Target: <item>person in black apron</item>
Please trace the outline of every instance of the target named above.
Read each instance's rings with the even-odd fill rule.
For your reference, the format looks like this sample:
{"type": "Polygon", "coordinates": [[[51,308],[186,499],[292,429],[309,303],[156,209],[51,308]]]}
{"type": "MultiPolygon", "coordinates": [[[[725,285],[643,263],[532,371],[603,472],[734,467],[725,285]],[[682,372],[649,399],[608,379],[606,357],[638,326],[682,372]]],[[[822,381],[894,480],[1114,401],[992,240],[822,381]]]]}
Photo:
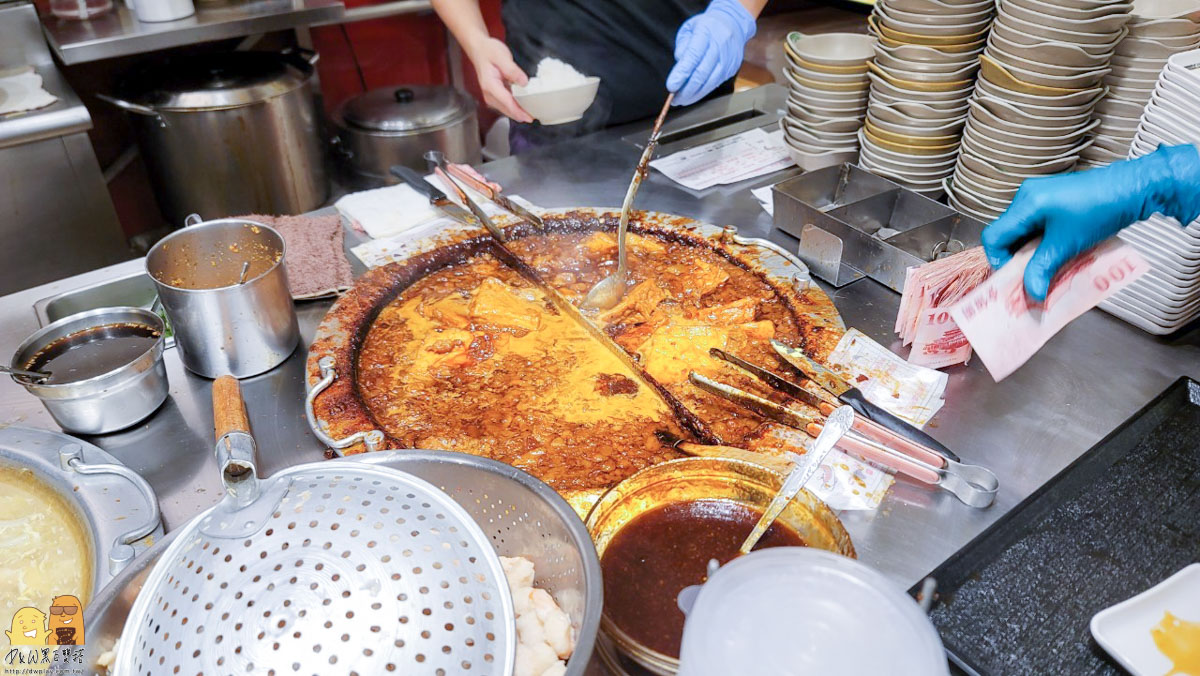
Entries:
{"type": "Polygon", "coordinates": [[[489,36],[476,0],[433,0],[433,5],[475,67],[487,104],[511,118],[510,145],[513,153],[607,127],[653,116],[660,109],[667,91],[676,92],[675,105],[690,105],[705,98],[732,92],[733,78],[741,64],[745,43],[755,34],[755,20],[767,0],[503,0],[502,17],[506,31],[506,44],[489,36]],[[513,84],[524,85],[544,57],[558,58],[583,74],[601,78],[596,99],[579,121],[553,126],[540,125],[516,102],[508,88],[513,84]]]}

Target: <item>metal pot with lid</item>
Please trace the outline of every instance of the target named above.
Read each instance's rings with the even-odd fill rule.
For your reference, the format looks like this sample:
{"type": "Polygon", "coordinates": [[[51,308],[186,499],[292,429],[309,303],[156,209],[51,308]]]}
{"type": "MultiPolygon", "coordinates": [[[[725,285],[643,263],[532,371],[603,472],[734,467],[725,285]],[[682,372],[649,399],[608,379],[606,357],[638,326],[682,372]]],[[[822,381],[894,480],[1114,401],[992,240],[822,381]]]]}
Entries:
{"type": "Polygon", "coordinates": [[[164,216],[172,223],[180,223],[188,214],[236,215],[248,213],[293,214],[311,210],[325,202],[329,189],[313,83],[316,53],[290,51],[286,52],[234,52],[167,62],[142,72],[124,83],[119,97],[99,96],[129,112],[164,216]]]}
{"type": "Polygon", "coordinates": [[[344,168],[351,182],[360,185],[375,185],[398,182],[389,172],[390,167],[398,164],[424,172],[426,165],[422,154],[431,149],[440,150],[454,162],[477,163],[482,159],[475,100],[453,87],[413,85],[375,89],[345,101],[332,113],[337,135],[334,140],[344,168]]]}

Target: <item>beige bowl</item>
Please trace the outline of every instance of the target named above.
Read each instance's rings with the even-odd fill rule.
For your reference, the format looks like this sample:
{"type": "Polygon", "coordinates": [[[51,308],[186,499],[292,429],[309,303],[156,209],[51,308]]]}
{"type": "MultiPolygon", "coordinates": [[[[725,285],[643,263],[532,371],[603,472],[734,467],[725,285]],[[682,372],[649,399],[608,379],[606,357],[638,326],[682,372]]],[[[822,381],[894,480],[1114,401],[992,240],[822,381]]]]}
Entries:
{"type": "Polygon", "coordinates": [[[1106,80],[1115,81],[1123,85],[1127,83],[1136,83],[1131,86],[1141,86],[1148,82],[1152,85],[1156,82],[1162,69],[1150,69],[1130,67],[1118,65],[1112,65],[1110,73],[1106,76],[1106,80]]]}
{"type": "Polygon", "coordinates": [[[1163,37],[1180,37],[1197,34],[1200,30],[1200,24],[1187,19],[1164,18],[1160,19],[1143,19],[1134,15],[1127,25],[1131,36],[1156,38],[1163,37]]]}
{"type": "Polygon", "coordinates": [[[960,134],[938,135],[910,134],[909,129],[903,128],[896,129],[894,125],[892,129],[885,129],[872,120],[866,119],[862,128],[874,139],[880,139],[896,144],[919,147],[933,147],[950,148],[960,140],[960,134]]]}
{"type": "Polygon", "coordinates": [[[783,127],[786,136],[799,143],[817,148],[832,149],[842,149],[853,146],[857,140],[857,130],[846,132],[816,131],[808,129],[784,118],[783,127]]]}
{"type": "MultiPolygon", "coordinates": [[[[1007,207],[1007,202],[1000,203],[990,200],[983,200],[969,192],[958,189],[950,195],[948,199],[956,209],[962,210],[970,215],[981,219],[986,223],[999,217],[1007,207]]],[[[948,193],[953,189],[951,182],[947,187],[948,193]]]]}
{"type": "Polygon", "coordinates": [[[1125,12],[1100,16],[1093,18],[1070,18],[1020,6],[1011,0],[998,0],[1001,15],[1041,25],[1084,34],[1115,34],[1129,21],[1129,14],[1125,12]]]}
{"type": "Polygon", "coordinates": [[[881,85],[873,85],[870,102],[889,105],[910,103],[924,106],[938,112],[947,118],[963,115],[970,94],[949,100],[928,99],[923,93],[904,92],[900,95],[895,94],[895,89],[885,91],[881,85]]]}
{"type": "Polygon", "coordinates": [[[1092,106],[1082,106],[1069,109],[1074,114],[1049,116],[1043,114],[1038,110],[1028,106],[1023,107],[1006,100],[985,95],[974,98],[969,106],[982,108],[1001,120],[1009,123],[1048,128],[1075,129],[1085,125],[1092,117],[1092,106]]]}
{"type": "Polygon", "coordinates": [[[1105,17],[1117,14],[1129,14],[1132,8],[1132,2],[1119,2],[1098,4],[1093,6],[1082,7],[1074,6],[1065,3],[1042,0],[1004,0],[1006,6],[1013,6],[1041,14],[1076,20],[1085,20],[1105,17]]]}
{"type": "MultiPolygon", "coordinates": [[[[935,45],[905,40],[898,40],[884,36],[878,37],[880,43],[888,47],[915,46],[925,46],[933,48],[948,54],[968,53],[977,54],[982,50],[985,41],[986,40],[982,37],[970,43],[935,45]]],[[[872,17],[868,17],[869,23],[872,17]]]]}
{"type": "Polygon", "coordinates": [[[1093,56],[1102,56],[1106,58],[1113,53],[1117,44],[1126,36],[1126,29],[1122,29],[1118,34],[1106,42],[1090,43],[1078,43],[1069,40],[1065,41],[1058,37],[1048,37],[1041,35],[1030,34],[1018,28],[1011,27],[997,20],[993,22],[990,35],[997,35],[1011,42],[1024,45],[1035,45],[1049,42],[1073,47],[1093,56]]]}
{"type": "Polygon", "coordinates": [[[797,77],[818,82],[845,85],[857,85],[861,87],[867,86],[868,80],[866,69],[859,73],[831,73],[813,70],[795,65],[789,65],[789,71],[797,77]]]}
{"type": "Polygon", "coordinates": [[[875,10],[880,24],[900,32],[928,36],[962,36],[978,34],[986,30],[994,14],[990,9],[969,14],[927,14],[909,13],[902,10],[893,10],[883,3],[876,3],[875,10]]]}
{"type": "Polygon", "coordinates": [[[968,117],[968,125],[971,119],[979,120],[975,124],[982,126],[992,133],[1003,132],[1019,136],[1047,138],[1049,143],[1063,143],[1068,141],[1072,136],[1083,133],[1099,121],[1088,119],[1071,126],[1052,125],[1044,126],[1009,122],[1000,118],[983,107],[973,102],[968,117]]]}
{"type": "Polygon", "coordinates": [[[915,144],[898,142],[886,139],[872,132],[868,127],[864,126],[862,134],[874,145],[898,154],[903,154],[927,156],[938,156],[954,152],[958,147],[958,139],[953,142],[934,145],[925,143],[915,144]]]}
{"type": "Polygon", "coordinates": [[[905,150],[896,150],[876,141],[874,137],[867,134],[864,129],[859,131],[859,141],[863,151],[892,162],[904,162],[927,167],[931,170],[935,167],[940,167],[948,163],[953,163],[958,153],[957,145],[952,149],[936,153],[915,154],[905,150]]]}
{"type": "Polygon", "coordinates": [[[1145,19],[1185,18],[1193,21],[1200,22],[1200,6],[1192,0],[1133,0],[1133,8],[1132,12],[1134,16],[1145,19]]]}
{"type": "Polygon", "coordinates": [[[884,131],[892,134],[927,138],[946,139],[946,143],[951,142],[959,136],[965,123],[965,118],[932,126],[926,126],[892,122],[878,117],[874,111],[869,110],[864,120],[864,125],[869,125],[873,132],[882,135],[884,131]]]}
{"type": "Polygon", "coordinates": [[[861,117],[865,112],[868,100],[830,101],[818,101],[808,97],[801,99],[789,95],[787,102],[789,109],[794,106],[798,107],[813,115],[828,117],[861,117]]]}
{"type": "Polygon", "coordinates": [[[964,47],[973,43],[982,41],[987,29],[986,25],[981,29],[970,33],[956,34],[924,34],[907,32],[890,27],[877,20],[876,15],[869,15],[867,21],[873,31],[882,38],[886,38],[900,43],[943,46],[949,46],[964,47]]]}
{"type": "Polygon", "coordinates": [[[1115,51],[1115,56],[1139,58],[1144,59],[1165,59],[1175,54],[1191,50],[1200,47],[1200,39],[1194,38],[1189,38],[1192,42],[1179,46],[1171,44],[1165,44],[1162,40],[1175,40],[1175,38],[1154,39],[1131,37],[1120,42],[1115,51]]]}
{"type": "Polygon", "coordinates": [[[876,102],[868,107],[867,116],[883,128],[891,129],[890,125],[914,130],[917,135],[922,135],[915,130],[924,130],[933,135],[948,135],[958,133],[965,123],[965,106],[963,114],[950,118],[940,115],[929,117],[935,112],[918,104],[908,104],[905,108],[901,108],[894,104],[884,104],[876,102]],[[918,109],[914,111],[928,116],[926,117],[915,117],[904,112],[907,109],[918,109]]]}
{"type": "MultiPolygon", "coordinates": [[[[1012,163],[993,157],[978,158],[1002,172],[1026,177],[1059,173],[1070,170],[1077,159],[1077,155],[1073,154],[1066,157],[1051,159],[1043,162],[1033,163],[1012,163]]],[[[959,153],[964,160],[977,156],[970,153],[959,153]]]]}
{"type": "Polygon", "coordinates": [[[923,92],[932,92],[941,93],[969,91],[973,83],[973,79],[969,77],[951,81],[920,81],[904,79],[887,71],[874,63],[869,64],[869,70],[872,75],[882,78],[892,85],[897,88],[923,92]]]}
{"type": "Polygon", "coordinates": [[[789,112],[785,119],[792,123],[815,133],[826,132],[853,132],[863,125],[863,117],[837,117],[831,118],[812,115],[802,110],[789,108],[789,112]]]}
{"type": "Polygon", "coordinates": [[[798,58],[810,63],[831,67],[860,67],[873,56],[874,36],[855,33],[829,33],[808,35],[797,32],[790,32],[785,39],[785,46],[798,58]]]}
{"type": "Polygon", "coordinates": [[[897,7],[889,1],[887,4],[877,3],[876,10],[883,16],[910,24],[932,26],[954,26],[963,27],[985,22],[991,19],[995,12],[994,4],[985,5],[965,11],[949,10],[938,12],[914,12],[897,7]]]}
{"type": "Polygon", "coordinates": [[[1167,57],[1137,57],[1125,55],[1118,55],[1114,54],[1111,58],[1110,65],[1115,67],[1134,68],[1139,70],[1152,71],[1156,73],[1160,72],[1167,61],[1167,57]]]}
{"type": "Polygon", "coordinates": [[[1130,102],[1144,104],[1150,100],[1153,90],[1130,88],[1132,87],[1109,86],[1109,96],[1130,102]]]}
{"type": "Polygon", "coordinates": [[[1102,115],[1109,115],[1125,118],[1140,119],[1145,107],[1122,100],[1106,97],[1099,102],[1095,107],[1095,113],[1102,115]]]}
{"type": "Polygon", "coordinates": [[[941,0],[888,0],[889,9],[894,9],[909,13],[932,14],[949,14],[953,15],[974,13],[984,11],[993,11],[995,4],[994,0],[977,0],[973,2],[945,2],[941,0]]]}
{"type": "Polygon", "coordinates": [[[896,162],[882,158],[866,145],[860,153],[860,165],[871,170],[877,170],[881,169],[896,174],[903,174],[911,177],[914,181],[923,182],[937,180],[949,174],[954,170],[955,160],[935,165],[924,165],[907,162],[896,162]]]}
{"type": "Polygon", "coordinates": [[[998,47],[987,50],[989,54],[1012,76],[1030,84],[1036,84],[1046,86],[1055,86],[1059,89],[1085,89],[1089,86],[1095,86],[1111,71],[1107,65],[1097,68],[1067,68],[1021,58],[1008,53],[998,47]]]}
{"type": "Polygon", "coordinates": [[[974,134],[964,134],[960,153],[972,153],[990,160],[1005,162],[1013,166],[1030,166],[1056,160],[1064,160],[1069,157],[1075,159],[1082,149],[1091,143],[1090,139],[1070,147],[1065,150],[1050,152],[1047,147],[1041,147],[1015,148],[1011,151],[997,149],[977,140],[974,134]]]}
{"type": "Polygon", "coordinates": [[[970,62],[960,65],[957,69],[946,71],[933,71],[921,69],[920,64],[914,69],[906,62],[883,57],[876,57],[874,64],[877,68],[893,78],[913,82],[938,83],[952,83],[972,80],[978,67],[978,60],[974,59],[970,62]]]}
{"type": "MultiPolygon", "coordinates": [[[[914,73],[923,73],[944,75],[960,72],[972,72],[978,65],[978,57],[972,57],[968,60],[944,62],[934,61],[914,61],[892,55],[880,47],[877,51],[873,61],[881,67],[889,71],[898,70],[914,73]]],[[[961,76],[952,79],[962,79],[961,76]]]]}
{"type": "Polygon", "coordinates": [[[1089,122],[1084,128],[1063,136],[1034,136],[979,124],[977,120],[969,118],[963,132],[964,136],[970,135],[973,140],[1005,152],[1023,152],[1015,149],[1025,149],[1031,152],[1046,152],[1052,154],[1057,154],[1079,145],[1088,132],[1095,129],[1094,123],[1089,122]]]}
{"type": "Polygon", "coordinates": [[[948,70],[954,70],[968,63],[977,62],[978,55],[984,48],[983,43],[975,51],[949,52],[932,46],[904,44],[897,46],[890,46],[878,41],[875,48],[876,60],[883,54],[894,60],[906,63],[913,69],[917,65],[933,67],[943,67],[948,70]]]}
{"type": "Polygon", "coordinates": [[[1108,73],[1108,68],[1091,71],[1079,76],[1063,78],[1045,75],[999,62],[983,54],[981,58],[981,77],[997,85],[1023,93],[1046,96],[1064,96],[1095,87],[1103,76],[1108,73]]]}
{"type": "Polygon", "coordinates": [[[969,97],[971,92],[971,80],[944,91],[939,91],[926,87],[918,89],[895,84],[891,78],[882,76],[873,71],[869,74],[872,85],[871,92],[881,92],[895,98],[923,103],[950,103],[954,106],[959,105],[969,97]]]}
{"type": "Polygon", "coordinates": [[[1097,66],[1080,66],[1064,65],[1050,59],[1040,58],[1026,50],[1019,49],[1012,51],[996,42],[996,44],[989,43],[987,54],[1002,64],[1050,76],[1065,78],[1101,71],[1107,66],[1103,63],[1097,66]]]}
{"type": "Polygon", "coordinates": [[[811,79],[797,74],[790,69],[784,69],[784,74],[789,83],[797,88],[810,90],[827,95],[831,93],[839,94],[846,98],[854,98],[865,95],[868,85],[867,81],[857,81],[846,83],[831,82],[811,79]]]}
{"type": "Polygon", "coordinates": [[[977,82],[976,89],[997,98],[1001,98],[1017,104],[1029,104],[1047,107],[1059,107],[1065,109],[1083,105],[1089,105],[1105,93],[1106,89],[1102,86],[1062,95],[1046,95],[1021,92],[991,82],[981,77],[977,82]]]}
{"type": "Polygon", "coordinates": [[[808,61],[794,54],[785,42],[784,54],[788,64],[794,67],[830,74],[848,75],[865,73],[867,70],[867,63],[865,60],[858,65],[852,66],[830,66],[808,61]]]}
{"type": "Polygon", "coordinates": [[[1036,37],[1034,42],[1028,44],[1016,42],[1004,37],[999,32],[991,32],[988,38],[988,45],[993,48],[997,48],[1014,55],[1044,63],[1050,63],[1065,67],[1087,69],[1103,67],[1113,54],[1112,50],[1097,54],[1090,53],[1076,45],[1051,41],[1042,41],[1036,37]]]}
{"type": "Polygon", "coordinates": [[[987,177],[977,173],[968,167],[960,164],[955,168],[956,176],[965,176],[969,179],[971,183],[978,186],[991,194],[1004,195],[1002,194],[1014,195],[1019,187],[1019,182],[1008,183],[987,177]]]}
{"type": "Polygon", "coordinates": [[[786,145],[786,149],[793,162],[804,171],[811,171],[832,166],[836,166],[848,162],[853,163],[858,160],[859,152],[857,148],[828,150],[822,149],[807,149],[789,141],[786,145]]]}
{"type": "Polygon", "coordinates": [[[1116,42],[1127,32],[1122,25],[1114,31],[1098,32],[1086,32],[1073,30],[1055,25],[1045,18],[1039,21],[1029,21],[1005,12],[1001,12],[992,26],[997,25],[1012,29],[1028,36],[1054,40],[1083,46],[1094,45],[1106,45],[1116,42]]]}

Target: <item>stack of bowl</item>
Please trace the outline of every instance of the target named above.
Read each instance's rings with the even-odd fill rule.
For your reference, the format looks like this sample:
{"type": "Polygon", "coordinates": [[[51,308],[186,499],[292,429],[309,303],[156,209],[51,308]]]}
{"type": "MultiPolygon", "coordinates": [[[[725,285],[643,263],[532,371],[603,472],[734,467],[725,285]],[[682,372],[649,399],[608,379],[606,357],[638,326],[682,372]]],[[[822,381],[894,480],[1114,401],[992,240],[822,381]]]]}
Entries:
{"type": "Polygon", "coordinates": [[[1108,0],[998,0],[998,13],[981,60],[980,76],[970,106],[953,180],[946,183],[951,206],[987,222],[1004,212],[1024,178],[1070,171],[1090,141],[1086,134],[1099,123],[1092,121],[1093,109],[1105,90],[1102,82],[1117,44],[1125,35],[1131,3],[1108,0]]]}
{"type": "Polygon", "coordinates": [[[875,38],[869,35],[848,33],[830,33],[810,35],[793,32],[785,38],[784,47],[787,64],[784,72],[789,84],[788,113],[780,122],[789,151],[796,164],[807,171],[854,161],[858,155],[858,133],[866,110],[868,79],[868,63],[874,53],[875,38]]]}
{"type": "Polygon", "coordinates": [[[862,167],[929,197],[941,195],[943,180],[952,173],[979,58],[994,11],[994,0],[878,0],[868,24],[879,39],[869,74],[871,85],[866,119],[860,135],[862,167]]]}
{"type": "Polygon", "coordinates": [[[1079,167],[1102,166],[1126,157],[1144,108],[1149,100],[1160,72],[1171,55],[1200,47],[1200,1],[1178,2],[1174,0],[1134,0],[1127,36],[1117,44],[1115,54],[1111,60],[1111,72],[1104,78],[1109,92],[1096,106],[1094,118],[1100,122],[1095,130],[1093,143],[1081,153],[1079,167]]]}

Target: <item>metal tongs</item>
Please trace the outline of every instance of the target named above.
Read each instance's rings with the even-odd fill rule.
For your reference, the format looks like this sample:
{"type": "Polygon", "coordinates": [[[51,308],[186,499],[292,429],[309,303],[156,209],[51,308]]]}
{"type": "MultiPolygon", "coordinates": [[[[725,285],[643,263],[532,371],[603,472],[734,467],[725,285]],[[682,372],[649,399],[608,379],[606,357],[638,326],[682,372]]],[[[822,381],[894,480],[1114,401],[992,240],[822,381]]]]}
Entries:
{"type": "MultiPolygon", "coordinates": [[[[983,508],[993,504],[998,488],[998,480],[992,472],[981,466],[964,464],[920,442],[857,413],[849,433],[840,440],[837,446],[842,450],[895,471],[923,483],[936,486],[949,492],[969,506],[983,508]]],[[[715,380],[693,371],[688,379],[700,389],[730,401],[773,421],[803,431],[812,436],[819,435],[825,421],[821,415],[811,415],[715,380]]],[[[816,394],[773,372],[713,347],[709,355],[738,367],[775,390],[818,411],[831,412],[841,404],[828,393],[816,394]]]]}

